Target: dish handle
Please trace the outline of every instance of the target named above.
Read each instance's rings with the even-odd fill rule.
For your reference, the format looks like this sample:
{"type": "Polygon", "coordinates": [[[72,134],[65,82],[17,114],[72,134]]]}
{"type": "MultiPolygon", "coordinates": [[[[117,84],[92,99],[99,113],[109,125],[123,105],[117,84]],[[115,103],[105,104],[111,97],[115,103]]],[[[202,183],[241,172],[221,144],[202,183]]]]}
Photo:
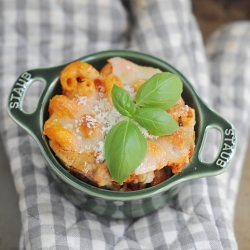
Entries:
{"type": "Polygon", "coordinates": [[[19,125],[23,128],[35,139],[39,142],[41,141],[42,121],[42,116],[40,115],[43,105],[45,105],[45,100],[48,94],[50,89],[54,86],[59,74],[63,67],[63,66],[59,66],[51,68],[44,68],[29,70],[24,72],[18,77],[13,86],[8,97],[7,110],[11,118],[19,125]],[[29,113],[24,110],[23,105],[25,101],[25,97],[27,93],[29,88],[33,83],[35,84],[36,80],[42,82],[44,86],[37,103],[36,107],[34,111],[29,113]]]}
{"type": "Polygon", "coordinates": [[[202,115],[202,119],[200,128],[200,139],[198,139],[196,146],[198,150],[196,150],[192,157],[188,168],[184,168],[184,170],[180,173],[184,179],[190,179],[196,177],[204,177],[217,175],[225,171],[229,167],[236,150],[237,141],[236,138],[236,131],[233,125],[228,121],[222,117],[218,113],[207,107],[201,100],[200,107],[202,115]],[[208,136],[208,131],[211,129],[216,129],[220,131],[221,137],[221,141],[219,146],[217,155],[213,161],[209,162],[205,162],[202,158],[203,149],[204,150],[209,148],[205,148],[206,140],[208,136]]]}

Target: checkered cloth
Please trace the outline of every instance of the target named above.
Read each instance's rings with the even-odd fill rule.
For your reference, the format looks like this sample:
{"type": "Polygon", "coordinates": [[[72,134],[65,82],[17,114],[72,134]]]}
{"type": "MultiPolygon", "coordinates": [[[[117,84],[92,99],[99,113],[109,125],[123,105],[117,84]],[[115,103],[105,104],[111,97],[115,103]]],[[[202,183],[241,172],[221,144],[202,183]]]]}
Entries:
{"type": "MultiPolygon", "coordinates": [[[[246,22],[235,23],[224,27],[211,37],[204,50],[202,39],[192,12],[192,6],[188,0],[135,0],[131,1],[93,0],[0,0],[0,107],[1,113],[0,122],[1,133],[9,159],[16,189],[19,195],[19,206],[22,218],[22,236],[20,240],[20,249],[172,249],[237,249],[233,227],[234,209],[247,143],[249,126],[250,78],[250,24],[246,22]],[[93,52],[111,49],[125,49],[132,49],[151,54],[168,62],[177,68],[192,82],[200,96],[212,107],[235,125],[238,135],[238,148],[231,167],[224,173],[218,176],[187,181],[176,197],[158,211],[147,216],[136,219],[117,220],[109,219],[80,210],[71,204],[60,192],[56,183],[48,173],[45,160],[33,139],[10,119],[6,112],[7,97],[14,82],[21,73],[29,69],[40,67],[49,67],[68,62],[93,52]]],[[[204,157],[210,160],[217,142],[216,136],[212,137],[211,143],[204,157]]],[[[38,89],[33,89],[29,104],[37,101],[38,89]]]]}

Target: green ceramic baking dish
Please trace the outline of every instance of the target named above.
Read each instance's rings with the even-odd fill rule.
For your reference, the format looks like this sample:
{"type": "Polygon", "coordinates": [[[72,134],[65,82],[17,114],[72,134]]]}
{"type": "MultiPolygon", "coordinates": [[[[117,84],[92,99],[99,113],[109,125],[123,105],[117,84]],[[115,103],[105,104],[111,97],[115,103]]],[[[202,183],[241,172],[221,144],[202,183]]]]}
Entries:
{"type": "Polygon", "coordinates": [[[191,84],[184,76],[168,63],[149,55],[137,52],[125,50],[114,50],[110,51],[105,51],[85,56],[78,59],[89,63],[99,70],[104,66],[109,58],[119,56],[141,65],[156,67],[164,71],[172,72],[180,77],[183,83],[183,92],[182,96],[187,104],[195,109],[196,117],[196,124],[195,129],[196,137],[195,141],[196,147],[190,162],[182,172],[155,186],[137,191],[125,192],[106,190],[90,185],[76,178],[68,172],[56,157],[49,146],[47,138],[43,134],[43,126],[44,122],[48,117],[48,105],[51,98],[56,94],[60,94],[59,73],[67,64],[49,68],[44,68],[29,70],[23,73],[18,77],[11,90],[8,100],[8,111],[11,118],[31,135],[35,139],[48,163],[48,167],[56,181],[59,183],[63,193],[71,202],[82,209],[98,215],[102,215],[114,218],[133,218],[146,215],[164,206],[169,199],[176,195],[181,187],[183,182],[192,179],[217,175],[225,171],[229,166],[234,154],[236,147],[236,133],[233,125],[209,108],[204,103],[197,94],[191,84]],[[203,161],[201,155],[206,139],[207,131],[212,128],[218,129],[221,135],[221,141],[217,156],[213,161],[208,163],[203,161]],[[34,112],[30,113],[26,113],[23,108],[24,97],[29,87],[37,80],[44,82],[44,87],[34,112]]]}

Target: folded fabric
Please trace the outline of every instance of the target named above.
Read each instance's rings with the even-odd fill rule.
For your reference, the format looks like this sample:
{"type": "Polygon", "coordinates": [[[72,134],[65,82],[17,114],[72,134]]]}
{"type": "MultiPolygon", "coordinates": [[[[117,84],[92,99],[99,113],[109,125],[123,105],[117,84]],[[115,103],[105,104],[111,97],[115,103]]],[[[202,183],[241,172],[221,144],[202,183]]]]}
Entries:
{"type": "MultiPolygon", "coordinates": [[[[229,25],[221,29],[211,37],[206,46],[206,52],[203,44],[202,37],[192,13],[191,3],[187,0],[123,1],[104,0],[100,1],[86,0],[65,1],[57,0],[1,0],[0,5],[0,68],[1,134],[5,143],[16,188],[20,198],[19,206],[22,218],[22,236],[20,242],[20,249],[237,249],[233,226],[234,209],[247,143],[249,124],[250,89],[248,84],[250,80],[250,49],[248,45],[250,38],[250,25],[247,21],[229,25]],[[65,63],[94,52],[110,49],[132,49],[156,56],[172,64],[188,78],[202,98],[213,108],[234,124],[237,130],[238,148],[232,164],[228,171],[218,176],[187,181],[176,197],[158,211],[147,216],[136,219],[120,220],[109,219],[80,210],[64,198],[55,182],[48,173],[45,160],[33,139],[10,119],[6,111],[7,98],[13,83],[23,71],[34,68],[54,66],[65,63]]],[[[215,136],[208,140],[208,149],[204,157],[209,160],[214,156],[219,139],[215,136]]],[[[39,89],[34,89],[27,107],[38,99],[39,89]]]]}

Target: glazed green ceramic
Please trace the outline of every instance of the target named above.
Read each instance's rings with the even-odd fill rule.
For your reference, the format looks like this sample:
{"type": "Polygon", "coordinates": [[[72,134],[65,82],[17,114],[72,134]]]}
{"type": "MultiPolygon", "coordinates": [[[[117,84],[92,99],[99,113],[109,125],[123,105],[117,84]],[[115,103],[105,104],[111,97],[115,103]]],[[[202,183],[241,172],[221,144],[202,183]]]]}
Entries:
{"type": "Polygon", "coordinates": [[[50,148],[47,139],[43,134],[43,126],[44,122],[48,117],[48,104],[50,99],[56,94],[60,94],[59,73],[67,64],[51,68],[45,68],[29,70],[21,74],[14,84],[8,99],[8,112],[12,119],[22,127],[35,139],[48,163],[48,167],[56,181],[59,183],[65,196],[78,207],[98,215],[102,215],[114,218],[134,218],[148,214],[164,206],[168,200],[177,194],[183,182],[191,179],[211,176],[220,174],[226,170],[230,164],[236,148],[236,133],[234,127],[226,120],[205,105],[196,93],[192,86],[184,76],[173,67],[167,63],[152,56],[137,52],[124,50],[114,50],[101,52],[85,56],[79,59],[89,63],[99,70],[107,63],[107,59],[117,56],[125,58],[140,65],[150,66],[154,67],[177,74],[182,80],[184,86],[183,97],[186,103],[196,110],[196,124],[195,128],[196,134],[196,148],[190,163],[186,166],[182,172],[155,186],[143,190],[127,192],[122,192],[106,190],[95,187],[85,183],[70,174],[58,160],[50,148]],[[220,131],[221,137],[221,142],[216,159],[209,163],[203,161],[201,155],[206,138],[207,132],[211,128],[215,128],[220,131]],[[43,81],[45,86],[38,102],[36,110],[32,113],[26,113],[23,108],[23,101],[29,87],[36,80],[43,81]]]}

